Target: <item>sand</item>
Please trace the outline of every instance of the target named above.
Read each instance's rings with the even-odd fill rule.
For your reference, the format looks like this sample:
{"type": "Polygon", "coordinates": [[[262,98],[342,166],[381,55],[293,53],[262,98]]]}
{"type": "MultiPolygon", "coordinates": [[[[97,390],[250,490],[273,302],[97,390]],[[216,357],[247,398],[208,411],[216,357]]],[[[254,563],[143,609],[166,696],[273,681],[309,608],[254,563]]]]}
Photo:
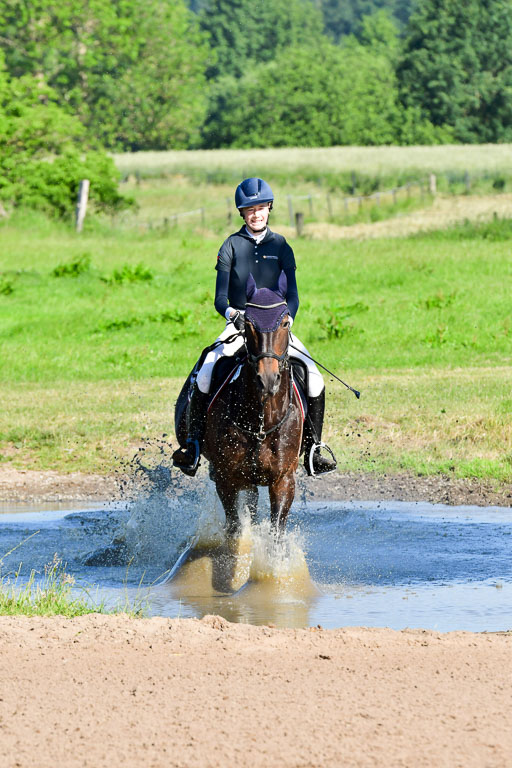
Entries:
{"type": "MultiPolygon", "coordinates": [[[[299,767],[310,766],[500,768],[512,765],[512,633],[483,634],[358,628],[289,630],[230,623],[222,618],[174,619],[92,615],[71,620],[56,618],[0,617],[0,768],[113,767],[169,768],[202,766],[299,767]]],[[[333,475],[312,489],[318,498],[419,499],[449,503],[498,504],[510,507],[511,489],[443,479],[391,478],[333,475]]],[[[0,498],[22,501],[111,498],[117,486],[112,478],[5,470],[0,473],[0,498]]]]}
{"type": "Polygon", "coordinates": [[[76,619],[0,617],[0,713],[1,765],[12,768],[144,766],[148,768],[183,766],[379,766],[489,768],[510,766],[512,754],[512,634],[435,633],[430,631],[353,628],[286,630],[229,623],[218,617],[198,619],[146,619],[93,615],[76,619]]]}

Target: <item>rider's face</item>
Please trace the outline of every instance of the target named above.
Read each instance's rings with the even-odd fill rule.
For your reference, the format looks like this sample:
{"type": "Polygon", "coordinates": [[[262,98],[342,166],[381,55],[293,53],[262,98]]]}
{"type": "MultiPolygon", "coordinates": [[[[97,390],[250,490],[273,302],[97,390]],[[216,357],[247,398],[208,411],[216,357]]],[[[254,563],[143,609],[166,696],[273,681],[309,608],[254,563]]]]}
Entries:
{"type": "Polygon", "coordinates": [[[264,204],[258,205],[241,209],[241,212],[247,227],[253,233],[261,232],[266,228],[270,211],[270,206],[269,202],[264,204]]]}

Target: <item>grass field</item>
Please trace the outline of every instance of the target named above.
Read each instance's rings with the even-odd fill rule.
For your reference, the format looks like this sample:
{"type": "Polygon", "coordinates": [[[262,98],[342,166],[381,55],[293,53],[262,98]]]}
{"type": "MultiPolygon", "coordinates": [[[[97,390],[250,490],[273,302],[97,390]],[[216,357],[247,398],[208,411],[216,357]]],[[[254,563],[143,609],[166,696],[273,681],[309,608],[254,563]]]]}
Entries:
{"type": "Polygon", "coordinates": [[[476,173],[491,173],[496,171],[512,174],[512,144],[485,144],[479,145],[453,145],[401,147],[395,146],[364,147],[294,148],[277,148],[248,150],[234,149],[192,151],[143,152],[114,155],[115,163],[122,173],[126,174],[139,172],[143,175],[195,174],[219,178],[222,173],[228,182],[234,175],[243,178],[252,174],[275,178],[282,175],[292,176],[306,172],[318,177],[354,172],[370,176],[380,175],[385,176],[413,171],[422,173],[454,171],[476,173]]]}
{"type": "MultiPolygon", "coordinates": [[[[512,313],[509,291],[512,263],[510,252],[511,224],[505,219],[486,224],[461,226],[447,231],[402,238],[358,241],[292,241],[297,260],[301,306],[294,329],[315,357],[363,392],[360,402],[338,384],[328,382],[328,414],[326,436],[340,454],[342,469],[383,471],[450,472],[459,475],[512,480],[512,397],[511,393],[512,313]]],[[[0,225],[3,252],[0,279],[0,435],[0,457],[18,466],[111,471],[122,457],[132,454],[143,439],[171,433],[173,403],[182,381],[203,346],[212,342],[223,324],[213,308],[215,255],[227,227],[209,235],[190,229],[136,231],[112,228],[91,221],[82,236],[36,215],[18,214],[0,225]]]]}

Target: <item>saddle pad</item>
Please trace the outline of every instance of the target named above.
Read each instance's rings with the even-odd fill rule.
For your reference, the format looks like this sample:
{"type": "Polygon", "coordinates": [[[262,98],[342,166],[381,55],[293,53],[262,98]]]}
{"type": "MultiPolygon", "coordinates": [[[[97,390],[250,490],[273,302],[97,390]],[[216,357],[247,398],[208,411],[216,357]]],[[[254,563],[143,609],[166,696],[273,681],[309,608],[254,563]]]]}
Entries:
{"type": "Polygon", "coordinates": [[[225,357],[220,359],[215,366],[211,390],[211,398],[208,407],[208,412],[220,393],[234,378],[244,358],[240,359],[237,355],[236,357],[225,357]]]}
{"type": "Polygon", "coordinates": [[[302,419],[304,423],[307,413],[307,400],[304,392],[303,387],[301,382],[294,379],[293,384],[293,388],[299,404],[302,414],[302,419]]]}
{"type": "MultiPolygon", "coordinates": [[[[208,412],[220,393],[235,378],[240,366],[246,358],[245,353],[244,356],[226,357],[220,359],[215,366],[214,371],[211,390],[212,394],[208,407],[208,412]]],[[[307,414],[307,401],[305,389],[307,373],[301,361],[296,360],[292,360],[293,372],[293,388],[301,409],[303,422],[307,414]]]]}

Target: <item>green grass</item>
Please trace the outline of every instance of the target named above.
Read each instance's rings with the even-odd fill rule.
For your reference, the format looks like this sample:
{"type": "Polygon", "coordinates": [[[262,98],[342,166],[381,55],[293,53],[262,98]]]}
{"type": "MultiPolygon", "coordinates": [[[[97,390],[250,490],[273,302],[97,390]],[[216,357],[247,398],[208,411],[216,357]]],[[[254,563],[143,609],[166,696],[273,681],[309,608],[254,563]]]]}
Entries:
{"type": "MultiPolygon", "coordinates": [[[[509,296],[512,261],[510,257],[511,222],[499,220],[485,224],[461,226],[448,231],[388,240],[311,242],[304,239],[291,241],[296,253],[301,304],[294,330],[316,358],[363,392],[360,402],[336,384],[328,384],[327,436],[341,456],[341,467],[355,470],[439,472],[511,481],[512,425],[510,393],[512,348],[512,309],[509,296]]],[[[3,252],[0,285],[10,285],[0,296],[0,459],[18,466],[71,470],[110,471],[145,438],[171,433],[173,404],[182,382],[202,348],[213,341],[223,322],[213,309],[216,252],[227,229],[203,237],[193,229],[143,232],[112,229],[91,220],[81,237],[62,224],[51,223],[39,216],[18,214],[0,225],[3,252]]]]}
{"type": "MultiPolygon", "coordinates": [[[[96,604],[92,601],[88,590],[82,588],[78,596],[72,593],[75,582],[74,577],[66,573],[60,560],[55,556],[53,561],[45,567],[43,577],[38,580],[36,572],[32,571],[28,580],[21,585],[18,581],[18,574],[14,574],[14,578],[6,577],[0,577],[0,615],[51,616],[59,615],[70,618],[91,613],[115,613],[121,611],[107,610],[102,602],[96,604]]],[[[4,558],[0,558],[0,564],[4,558]]]]}
{"type": "Polygon", "coordinates": [[[512,144],[468,145],[352,147],[309,148],[238,149],[126,153],[113,155],[116,165],[123,174],[135,173],[151,175],[190,174],[196,173],[198,177],[211,181],[225,180],[231,182],[234,177],[243,178],[252,174],[273,177],[279,175],[285,178],[308,173],[311,178],[354,172],[369,176],[390,176],[397,173],[419,172],[423,174],[432,172],[473,173],[501,172],[507,174],[512,174],[512,144]]]}

